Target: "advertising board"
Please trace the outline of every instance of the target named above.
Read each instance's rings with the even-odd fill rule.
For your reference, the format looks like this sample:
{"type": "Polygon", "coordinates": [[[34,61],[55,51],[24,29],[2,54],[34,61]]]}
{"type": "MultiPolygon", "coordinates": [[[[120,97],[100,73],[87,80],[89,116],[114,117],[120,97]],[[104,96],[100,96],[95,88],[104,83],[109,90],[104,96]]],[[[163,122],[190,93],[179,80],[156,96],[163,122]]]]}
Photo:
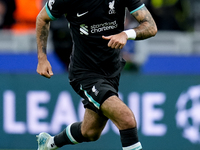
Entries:
{"type": "MultiPolygon", "coordinates": [[[[144,75],[128,73],[123,73],[120,81],[119,94],[120,98],[132,109],[136,117],[139,137],[144,150],[200,150],[200,76],[194,75],[144,75]]],[[[0,144],[0,149],[37,149],[36,135],[41,132],[44,131],[54,135],[60,132],[70,123],[82,120],[84,112],[80,97],[75,93],[69,84],[67,74],[62,74],[54,75],[50,80],[35,74],[0,74],[0,133],[1,137],[0,144]]],[[[96,149],[94,150],[103,149],[116,150],[121,149],[120,139],[118,129],[109,121],[104,130],[101,137],[98,141],[90,143],[84,143],[73,146],[66,146],[61,149],[96,149]]]]}

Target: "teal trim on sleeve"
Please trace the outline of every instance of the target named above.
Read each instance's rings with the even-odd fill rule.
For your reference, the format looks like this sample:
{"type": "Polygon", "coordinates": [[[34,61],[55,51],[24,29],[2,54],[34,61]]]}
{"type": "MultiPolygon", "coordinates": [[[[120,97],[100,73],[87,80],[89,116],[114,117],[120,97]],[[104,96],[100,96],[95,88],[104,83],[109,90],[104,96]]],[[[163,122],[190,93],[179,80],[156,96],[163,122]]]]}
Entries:
{"type": "Polygon", "coordinates": [[[142,4],[141,6],[134,10],[129,13],[131,14],[137,11],[146,5],[142,4]]]}
{"type": "Polygon", "coordinates": [[[46,10],[46,11],[48,15],[52,20],[56,20],[58,18],[53,17],[47,5],[47,2],[45,6],[46,10]]]}

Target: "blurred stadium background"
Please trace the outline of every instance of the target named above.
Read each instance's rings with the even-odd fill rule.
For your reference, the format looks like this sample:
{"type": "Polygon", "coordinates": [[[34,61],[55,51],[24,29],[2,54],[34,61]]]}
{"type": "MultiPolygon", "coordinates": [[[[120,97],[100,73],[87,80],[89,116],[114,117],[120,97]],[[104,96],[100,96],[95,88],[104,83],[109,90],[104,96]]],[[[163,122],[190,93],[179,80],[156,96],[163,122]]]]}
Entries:
{"type": "MultiPolygon", "coordinates": [[[[200,58],[200,0],[143,0],[155,19],[159,30],[157,35],[150,39],[142,41],[129,41],[122,51],[122,55],[128,61],[122,73],[119,93],[122,100],[134,111],[138,124],[139,136],[145,150],[200,150],[200,58]]],[[[15,149],[15,150],[28,149],[37,149],[37,144],[35,135],[42,131],[46,131],[53,135],[63,130],[65,126],[75,121],[80,121],[83,116],[83,110],[80,97],[76,95],[68,83],[67,72],[68,57],[71,51],[71,40],[67,26],[68,22],[62,18],[52,22],[51,27],[48,45],[48,57],[53,67],[54,75],[50,80],[40,76],[36,73],[37,61],[37,49],[35,35],[35,19],[39,11],[46,2],[42,0],[0,0],[0,150],[15,149]]],[[[98,150],[102,149],[117,150],[121,149],[119,134],[116,128],[110,121],[105,129],[101,138],[97,141],[89,144],[85,143],[74,146],[68,146],[61,148],[73,150],[78,149],[87,150],[93,149],[98,150]]],[[[129,28],[137,25],[134,19],[131,19],[129,14],[127,14],[125,28],[129,28]]]]}

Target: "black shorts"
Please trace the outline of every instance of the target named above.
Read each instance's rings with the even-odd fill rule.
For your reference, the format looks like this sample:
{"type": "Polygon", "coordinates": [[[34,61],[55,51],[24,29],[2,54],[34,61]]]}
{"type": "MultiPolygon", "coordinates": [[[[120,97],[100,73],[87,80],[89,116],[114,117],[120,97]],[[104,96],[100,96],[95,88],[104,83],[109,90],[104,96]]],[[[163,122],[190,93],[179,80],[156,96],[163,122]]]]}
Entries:
{"type": "Polygon", "coordinates": [[[119,81],[120,75],[117,76],[113,78],[89,78],[81,80],[81,79],[70,81],[71,86],[72,86],[76,93],[80,95],[83,99],[82,103],[84,104],[84,107],[90,109],[94,111],[100,115],[102,115],[101,109],[100,109],[103,102],[109,97],[114,95],[118,96],[118,91],[119,81]]]}

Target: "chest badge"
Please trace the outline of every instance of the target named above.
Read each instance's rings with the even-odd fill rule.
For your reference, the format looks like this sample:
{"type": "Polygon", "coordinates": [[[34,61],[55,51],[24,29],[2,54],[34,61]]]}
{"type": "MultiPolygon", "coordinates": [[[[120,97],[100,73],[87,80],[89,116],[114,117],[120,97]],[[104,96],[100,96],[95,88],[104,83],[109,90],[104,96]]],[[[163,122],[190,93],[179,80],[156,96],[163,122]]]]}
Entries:
{"type": "Polygon", "coordinates": [[[109,13],[110,14],[115,14],[115,7],[114,9],[115,0],[111,1],[113,2],[109,2],[109,10],[110,8],[109,13]]]}

